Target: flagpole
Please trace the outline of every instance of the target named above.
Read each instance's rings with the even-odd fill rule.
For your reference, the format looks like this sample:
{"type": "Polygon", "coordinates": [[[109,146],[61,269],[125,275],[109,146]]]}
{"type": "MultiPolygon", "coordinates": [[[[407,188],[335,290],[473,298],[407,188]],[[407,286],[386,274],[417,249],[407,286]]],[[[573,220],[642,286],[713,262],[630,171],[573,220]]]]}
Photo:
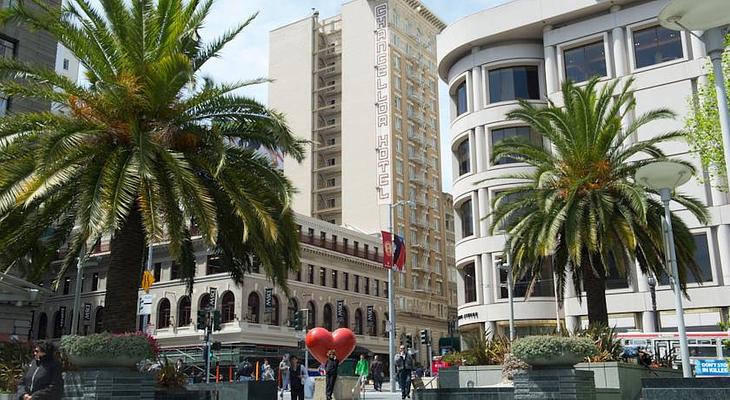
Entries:
{"type": "MultiPolygon", "coordinates": [[[[391,394],[396,391],[395,364],[394,365],[395,351],[396,319],[396,315],[394,301],[393,267],[391,262],[391,266],[388,270],[388,289],[389,335],[389,365],[390,387],[391,394]]],[[[393,209],[397,204],[393,205],[388,205],[389,228],[388,229],[391,234],[391,247],[392,249],[393,227],[393,209]]]]}

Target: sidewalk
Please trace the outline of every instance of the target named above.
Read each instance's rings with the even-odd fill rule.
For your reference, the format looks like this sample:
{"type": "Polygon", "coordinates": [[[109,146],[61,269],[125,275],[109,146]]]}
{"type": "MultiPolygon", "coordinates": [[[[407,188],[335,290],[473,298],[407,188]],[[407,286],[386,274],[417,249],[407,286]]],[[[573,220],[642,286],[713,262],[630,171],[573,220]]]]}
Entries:
{"type": "MultiPolygon", "coordinates": [[[[383,382],[383,392],[377,392],[373,390],[372,385],[369,385],[366,390],[362,399],[369,400],[401,400],[400,391],[397,391],[393,393],[390,393],[390,386],[388,382],[383,382]]],[[[290,400],[290,396],[289,392],[285,392],[283,398],[285,400],[290,400]]],[[[411,391],[411,399],[414,397],[411,391]]]]}

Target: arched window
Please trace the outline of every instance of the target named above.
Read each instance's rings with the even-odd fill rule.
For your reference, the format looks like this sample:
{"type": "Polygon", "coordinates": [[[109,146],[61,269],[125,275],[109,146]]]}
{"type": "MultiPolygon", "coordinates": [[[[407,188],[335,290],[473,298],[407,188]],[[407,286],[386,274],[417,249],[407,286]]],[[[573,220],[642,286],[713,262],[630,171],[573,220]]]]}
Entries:
{"type": "Polygon", "coordinates": [[[221,307],[221,323],[228,323],[233,321],[235,317],[235,297],[233,293],[228,291],[222,296],[221,307]]]}
{"type": "Polygon", "coordinates": [[[363,333],[363,318],[362,311],[359,307],[355,312],[354,321],[354,333],[358,335],[362,335],[363,333]]]}
{"type": "Polygon", "coordinates": [[[254,292],[251,292],[248,298],[248,322],[253,323],[259,323],[259,312],[260,306],[259,308],[260,303],[258,294],[254,292]]]}
{"type": "Polygon", "coordinates": [[[372,321],[368,322],[368,334],[371,336],[377,336],[377,312],[373,309],[372,316],[372,321]]]}
{"type": "Polygon", "coordinates": [[[48,319],[46,313],[41,313],[41,314],[39,318],[38,326],[37,339],[41,340],[46,338],[47,332],[48,319]]]}
{"type": "Polygon", "coordinates": [[[307,329],[313,329],[316,325],[316,307],[313,301],[309,301],[307,306],[308,312],[308,318],[307,329]]]}
{"type": "Polygon", "coordinates": [[[343,305],[342,310],[342,314],[337,320],[337,327],[340,328],[349,328],[349,312],[346,306],[343,305]]]}
{"type": "Polygon", "coordinates": [[[170,325],[170,321],[171,307],[170,302],[167,298],[163,298],[160,302],[158,307],[158,311],[157,328],[168,328],[170,325]]]}
{"type": "Polygon", "coordinates": [[[294,319],[295,315],[298,311],[298,303],[296,299],[294,298],[289,298],[288,300],[287,315],[287,323],[289,324],[293,324],[294,319]]]}
{"type": "Polygon", "coordinates": [[[270,320],[270,325],[279,326],[280,324],[280,320],[279,315],[280,311],[279,300],[277,296],[272,296],[272,304],[270,320]]]}
{"type": "Polygon", "coordinates": [[[205,293],[200,297],[199,304],[199,310],[204,310],[209,308],[210,306],[210,295],[209,293],[205,293]]]}
{"type": "Polygon", "coordinates": [[[179,302],[178,311],[178,327],[190,326],[191,322],[191,301],[189,296],[183,296],[179,302]]]}
{"type": "Polygon", "coordinates": [[[103,321],[104,307],[99,306],[101,307],[97,307],[95,314],[95,321],[94,325],[95,325],[94,331],[95,333],[99,333],[103,332],[103,321]]]}
{"type": "Polygon", "coordinates": [[[65,328],[61,325],[62,321],[62,316],[61,311],[57,311],[54,316],[53,338],[60,338],[63,334],[63,328],[65,328]]]}
{"type": "Polygon", "coordinates": [[[332,321],[332,306],[328,303],[324,305],[323,310],[323,327],[328,330],[331,331],[333,326],[332,321]]]}

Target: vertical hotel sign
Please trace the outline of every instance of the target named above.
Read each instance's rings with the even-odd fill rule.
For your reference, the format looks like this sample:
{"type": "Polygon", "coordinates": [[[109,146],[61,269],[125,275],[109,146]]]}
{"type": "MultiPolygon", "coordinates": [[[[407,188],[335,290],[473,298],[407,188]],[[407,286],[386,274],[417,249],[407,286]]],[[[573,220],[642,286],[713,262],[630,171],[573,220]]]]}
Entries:
{"type": "Polygon", "coordinates": [[[390,111],[390,72],[388,44],[389,40],[388,27],[388,3],[384,2],[375,6],[374,10],[376,23],[375,36],[375,63],[376,133],[377,165],[377,170],[376,174],[378,191],[378,205],[392,205],[392,174],[391,169],[392,157],[390,111]]]}

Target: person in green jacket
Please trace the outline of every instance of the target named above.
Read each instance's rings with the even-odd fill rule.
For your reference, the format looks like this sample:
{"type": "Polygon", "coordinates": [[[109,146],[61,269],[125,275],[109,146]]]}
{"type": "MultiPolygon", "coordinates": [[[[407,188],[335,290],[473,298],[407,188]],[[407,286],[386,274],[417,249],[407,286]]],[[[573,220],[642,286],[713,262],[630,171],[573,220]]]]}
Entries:
{"type": "Polygon", "coordinates": [[[361,354],[359,360],[356,365],[355,369],[355,373],[359,378],[359,387],[361,391],[362,391],[367,383],[367,379],[369,372],[369,362],[365,356],[365,354],[361,354]]]}

